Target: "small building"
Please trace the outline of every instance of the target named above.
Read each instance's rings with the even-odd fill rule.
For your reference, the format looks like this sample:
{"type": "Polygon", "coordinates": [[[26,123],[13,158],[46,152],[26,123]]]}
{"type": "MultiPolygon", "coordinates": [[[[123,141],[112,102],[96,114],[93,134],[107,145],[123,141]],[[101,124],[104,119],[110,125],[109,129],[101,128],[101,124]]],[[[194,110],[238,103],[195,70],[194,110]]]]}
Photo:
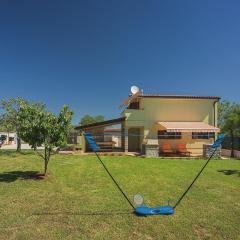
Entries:
{"type": "MultiPolygon", "coordinates": [[[[76,127],[77,130],[91,132],[95,135],[98,135],[97,141],[101,144],[104,140],[104,129],[115,124],[119,125],[119,137],[122,143],[117,146],[123,151],[128,152],[134,152],[145,153],[148,142],[155,143],[159,150],[159,154],[173,154],[181,152],[181,147],[185,149],[186,154],[193,155],[203,155],[203,144],[211,144],[220,130],[217,127],[217,106],[220,98],[215,96],[201,96],[179,95],[162,95],[138,94],[137,97],[131,98],[126,102],[126,107],[122,112],[120,118],[89,125],[76,127]]],[[[83,151],[87,151],[87,147],[83,147],[83,151]]],[[[108,138],[108,145],[112,142],[108,138]]]]}
{"type": "Polygon", "coordinates": [[[0,132],[0,141],[4,143],[2,144],[10,144],[8,145],[16,144],[17,142],[17,134],[14,132],[0,132]]]}

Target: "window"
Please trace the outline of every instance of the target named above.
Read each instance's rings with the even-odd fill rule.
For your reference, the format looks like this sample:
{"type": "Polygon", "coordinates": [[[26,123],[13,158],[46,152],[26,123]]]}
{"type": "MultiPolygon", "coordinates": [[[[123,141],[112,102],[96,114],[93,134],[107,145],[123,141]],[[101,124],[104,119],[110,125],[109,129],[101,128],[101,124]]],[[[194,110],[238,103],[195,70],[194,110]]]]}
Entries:
{"type": "Polygon", "coordinates": [[[0,139],[3,141],[7,139],[7,135],[1,135],[0,139]]]}
{"type": "Polygon", "coordinates": [[[181,139],[181,132],[168,132],[164,130],[164,131],[159,130],[158,133],[158,139],[181,139]]]}
{"type": "Polygon", "coordinates": [[[211,132],[192,132],[192,139],[206,139],[213,138],[215,137],[215,133],[211,132]]]}
{"type": "Polygon", "coordinates": [[[139,109],[140,105],[139,107],[139,101],[134,101],[130,103],[128,107],[128,109],[139,109]]]}

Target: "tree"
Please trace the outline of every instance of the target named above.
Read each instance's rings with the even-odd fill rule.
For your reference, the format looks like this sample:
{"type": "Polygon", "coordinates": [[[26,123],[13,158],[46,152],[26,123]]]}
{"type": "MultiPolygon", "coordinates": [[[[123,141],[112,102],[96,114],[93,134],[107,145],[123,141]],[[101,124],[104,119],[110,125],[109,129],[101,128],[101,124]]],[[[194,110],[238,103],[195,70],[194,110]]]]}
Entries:
{"type": "Polygon", "coordinates": [[[236,106],[236,104],[229,101],[223,100],[225,101],[220,102],[218,106],[218,125],[221,129],[222,127],[223,125],[224,127],[225,122],[229,115],[234,109],[236,106]]]}
{"type": "Polygon", "coordinates": [[[79,134],[79,131],[75,129],[76,125],[71,125],[69,129],[68,137],[67,142],[69,144],[76,144],[77,142],[77,138],[79,134]]]}
{"type": "Polygon", "coordinates": [[[96,116],[95,117],[95,122],[100,122],[104,121],[104,116],[102,115],[98,115],[96,116]]]}
{"type": "MultiPolygon", "coordinates": [[[[9,140],[9,134],[12,130],[13,131],[14,128],[13,127],[9,120],[8,116],[7,116],[4,114],[0,116],[0,127],[1,125],[0,131],[1,131],[7,132],[8,135],[7,140],[9,140]]],[[[8,145],[8,142],[7,143],[8,145]]]]}
{"type": "Polygon", "coordinates": [[[19,137],[18,132],[19,124],[21,124],[17,121],[17,117],[19,110],[20,104],[26,102],[28,102],[27,101],[21,98],[11,98],[7,101],[8,100],[2,100],[1,105],[2,106],[0,106],[3,112],[1,116],[0,121],[2,128],[9,133],[11,131],[13,131],[17,133],[17,151],[20,151],[21,149],[21,140],[19,137]]]}
{"type": "Polygon", "coordinates": [[[49,161],[50,161],[51,155],[54,151],[54,147],[55,148],[63,146],[66,142],[67,136],[71,125],[71,121],[73,113],[68,106],[64,105],[61,110],[58,116],[52,113],[47,111],[44,107],[40,109],[37,104],[21,103],[18,117],[18,121],[22,123],[19,130],[19,134],[22,139],[26,142],[43,158],[44,162],[44,175],[46,175],[49,161]],[[44,149],[43,153],[38,151],[37,152],[37,147],[41,147],[42,145],[44,149]]]}
{"type": "Polygon", "coordinates": [[[223,132],[230,136],[231,146],[231,157],[234,157],[234,138],[239,135],[240,131],[240,105],[234,103],[230,103],[230,102],[225,101],[221,103],[220,102],[219,113],[219,126],[223,132]]]}
{"type": "Polygon", "coordinates": [[[101,122],[104,121],[104,116],[100,115],[94,116],[86,115],[82,117],[80,123],[81,125],[85,125],[92,124],[97,122],[101,122]]]}

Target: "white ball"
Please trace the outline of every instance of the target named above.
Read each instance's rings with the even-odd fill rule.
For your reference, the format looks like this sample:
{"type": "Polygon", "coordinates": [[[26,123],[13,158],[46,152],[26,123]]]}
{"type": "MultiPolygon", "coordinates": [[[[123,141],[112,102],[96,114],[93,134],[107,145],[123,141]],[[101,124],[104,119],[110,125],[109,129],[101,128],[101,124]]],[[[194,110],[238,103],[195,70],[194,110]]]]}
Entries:
{"type": "Polygon", "coordinates": [[[141,195],[137,194],[133,197],[135,198],[133,199],[135,204],[138,205],[143,205],[144,201],[144,199],[141,195]]]}

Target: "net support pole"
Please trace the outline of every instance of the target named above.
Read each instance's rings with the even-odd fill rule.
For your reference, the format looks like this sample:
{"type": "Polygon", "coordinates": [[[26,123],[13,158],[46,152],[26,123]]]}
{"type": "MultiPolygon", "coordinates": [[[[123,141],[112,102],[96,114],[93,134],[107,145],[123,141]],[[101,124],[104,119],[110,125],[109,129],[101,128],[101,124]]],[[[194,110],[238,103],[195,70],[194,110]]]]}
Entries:
{"type": "Polygon", "coordinates": [[[101,159],[99,155],[98,155],[96,151],[94,151],[98,159],[108,174],[119,190],[127,201],[131,207],[135,210],[135,207],[134,206],[127,196],[117,182],[109,171],[104,163],[101,159]]]}
{"type": "Polygon", "coordinates": [[[207,161],[197,175],[187,189],[181,196],[178,200],[176,204],[175,204],[173,208],[175,209],[180,203],[182,199],[183,199],[190,189],[201,174],[210,161],[214,155],[217,149],[216,147],[207,161]]]}

